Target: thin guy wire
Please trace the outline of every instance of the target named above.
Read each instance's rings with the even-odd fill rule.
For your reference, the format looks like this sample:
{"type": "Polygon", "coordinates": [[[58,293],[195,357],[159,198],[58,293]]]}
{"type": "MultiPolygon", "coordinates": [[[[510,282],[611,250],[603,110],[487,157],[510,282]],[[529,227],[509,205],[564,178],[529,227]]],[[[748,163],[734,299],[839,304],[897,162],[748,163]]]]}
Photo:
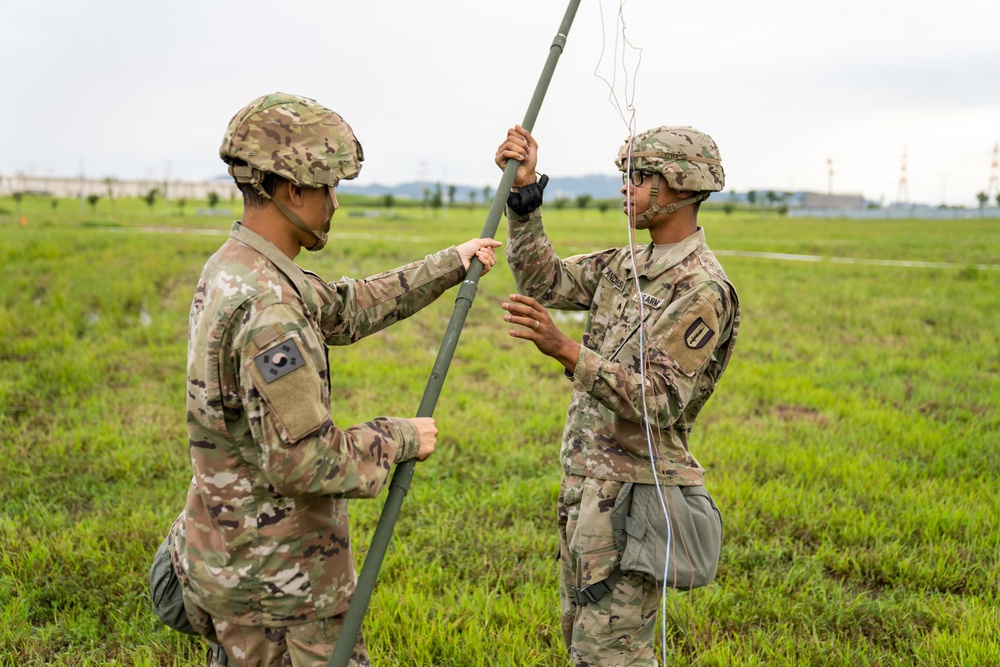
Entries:
{"type": "MultiPolygon", "coordinates": [[[[630,257],[639,310],[639,357],[643,418],[649,455],[657,497],[667,526],[663,580],[667,582],[672,542],[672,529],[664,495],[657,470],[658,457],[654,447],[646,393],[645,326],[645,309],[635,255],[634,216],[631,199],[632,151],[635,133],[635,123],[636,111],[634,101],[638,71],[641,60],[642,49],[635,47],[627,38],[623,9],[626,0],[619,0],[618,21],[621,27],[622,44],[621,63],[625,78],[624,95],[630,115],[627,120],[616,95],[614,84],[617,80],[614,66],[611,82],[596,73],[603,58],[606,44],[603,6],[603,2],[599,2],[602,30],[602,51],[594,75],[610,87],[609,100],[617,110],[629,132],[626,167],[626,212],[630,257]],[[628,71],[625,62],[626,46],[638,52],[639,57],[634,71],[631,97],[629,96],[628,71]]],[[[666,585],[661,593],[661,642],[662,660],[666,665],[666,585]]],[[[615,56],[618,56],[618,35],[616,30],[615,45],[615,56]]]]}

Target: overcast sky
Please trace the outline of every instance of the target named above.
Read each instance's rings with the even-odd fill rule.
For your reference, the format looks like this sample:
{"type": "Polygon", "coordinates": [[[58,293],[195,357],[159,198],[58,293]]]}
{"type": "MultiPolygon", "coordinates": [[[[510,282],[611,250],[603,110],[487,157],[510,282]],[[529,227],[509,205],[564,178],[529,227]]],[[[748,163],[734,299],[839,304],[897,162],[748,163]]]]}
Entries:
{"type": "MultiPolygon", "coordinates": [[[[344,115],[365,147],[366,163],[357,183],[393,184],[415,180],[483,186],[500,179],[491,158],[507,127],[521,120],[566,7],[562,0],[302,0],[292,3],[222,0],[147,2],[109,0],[0,0],[0,88],[4,101],[0,127],[0,174],[78,175],[82,166],[90,177],[203,179],[225,174],[216,152],[229,118],[254,97],[277,90],[309,96],[344,115]]],[[[597,73],[614,80],[618,98],[633,97],[637,130],[663,124],[692,125],[712,135],[720,146],[730,189],[828,190],[832,162],[834,192],[859,192],[873,200],[897,200],[905,149],[909,201],[975,205],[975,194],[988,187],[994,146],[1000,138],[1000,0],[847,0],[809,3],[790,0],[694,2],[630,0],[623,5],[627,39],[643,53],[627,93],[622,72],[636,70],[636,51],[622,53],[617,1],[583,0],[534,130],[541,147],[540,170],[554,175],[614,174],[613,157],[629,131],[597,73]]]]}

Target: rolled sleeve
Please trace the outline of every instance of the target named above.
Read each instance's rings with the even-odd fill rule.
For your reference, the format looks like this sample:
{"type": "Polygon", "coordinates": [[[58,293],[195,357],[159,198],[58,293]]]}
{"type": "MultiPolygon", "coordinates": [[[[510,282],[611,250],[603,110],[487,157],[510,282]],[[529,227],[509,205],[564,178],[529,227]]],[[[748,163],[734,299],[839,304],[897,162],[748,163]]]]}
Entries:
{"type": "Polygon", "coordinates": [[[415,424],[411,419],[397,418],[391,418],[390,420],[398,431],[398,435],[396,439],[399,448],[398,448],[394,462],[399,463],[415,458],[418,454],[420,442],[418,431],[415,424]]]}
{"type": "Polygon", "coordinates": [[[604,360],[598,353],[582,345],[581,345],[575,369],[572,376],[572,381],[574,389],[587,393],[591,393],[594,389],[599,379],[598,375],[604,360]]]}

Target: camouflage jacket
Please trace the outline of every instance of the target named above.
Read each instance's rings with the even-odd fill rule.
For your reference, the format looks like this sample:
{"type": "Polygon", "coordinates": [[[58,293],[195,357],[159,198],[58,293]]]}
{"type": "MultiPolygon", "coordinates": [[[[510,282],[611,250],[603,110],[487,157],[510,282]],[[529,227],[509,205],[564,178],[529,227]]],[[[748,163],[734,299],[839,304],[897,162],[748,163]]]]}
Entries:
{"type": "Polygon", "coordinates": [[[265,239],[236,223],[229,240],[207,262],[196,290],[190,316],[188,360],[187,417],[193,474],[184,511],[173,530],[185,600],[205,610],[216,620],[275,627],[344,613],[357,582],[348,531],[347,497],[373,497],[384,486],[393,463],[415,457],[420,442],[412,420],[382,417],[346,429],[332,423],[327,344],[350,344],[416,312],[461,280],[464,270],[455,247],[393,270],[361,281],[344,278],[330,285],[302,270],[265,239]]]}
{"type": "Polygon", "coordinates": [[[590,310],[575,371],[571,377],[574,389],[564,431],[560,457],[565,473],[612,480],[653,483],[650,440],[660,484],[686,486],[703,485],[703,469],[689,450],[689,436],[697,418],[728,363],[738,334],[740,315],[737,293],[706,243],[701,228],[648,266],[653,244],[635,249],[642,299],[642,327],[629,247],[611,249],[561,260],[555,254],[544,231],[540,209],[521,217],[509,210],[509,237],[506,253],[520,291],[550,308],[570,310],[590,310]],[[645,358],[645,378],[640,371],[640,330],[645,358]],[[650,439],[643,421],[645,399],[650,439]]]}

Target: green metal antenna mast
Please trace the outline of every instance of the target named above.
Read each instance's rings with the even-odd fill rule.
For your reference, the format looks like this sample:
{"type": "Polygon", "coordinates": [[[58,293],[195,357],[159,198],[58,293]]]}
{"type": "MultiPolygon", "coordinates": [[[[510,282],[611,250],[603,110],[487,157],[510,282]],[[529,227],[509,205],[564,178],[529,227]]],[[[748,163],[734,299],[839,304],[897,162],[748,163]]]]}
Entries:
{"type": "MultiPolygon", "coordinates": [[[[330,663],[331,667],[347,667],[376,583],[377,575],[385,556],[402,503],[413,479],[416,460],[409,460],[397,466],[390,483],[386,501],[359,577],[358,582],[330,663]]],[[[426,386],[416,417],[432,416],[469,310],[475,297],[484,266],[474,257],[456,298],[456,304],[426,386]]],[[[570,0],[556,36],[553,41],[545,64],[521,126],[530,131],[533,127],[580,2],[580,0],[570,0]]],[[[481,238],[494,238],[520,162],[512,159],[507,162],[482,231],[481,238]]]]}

